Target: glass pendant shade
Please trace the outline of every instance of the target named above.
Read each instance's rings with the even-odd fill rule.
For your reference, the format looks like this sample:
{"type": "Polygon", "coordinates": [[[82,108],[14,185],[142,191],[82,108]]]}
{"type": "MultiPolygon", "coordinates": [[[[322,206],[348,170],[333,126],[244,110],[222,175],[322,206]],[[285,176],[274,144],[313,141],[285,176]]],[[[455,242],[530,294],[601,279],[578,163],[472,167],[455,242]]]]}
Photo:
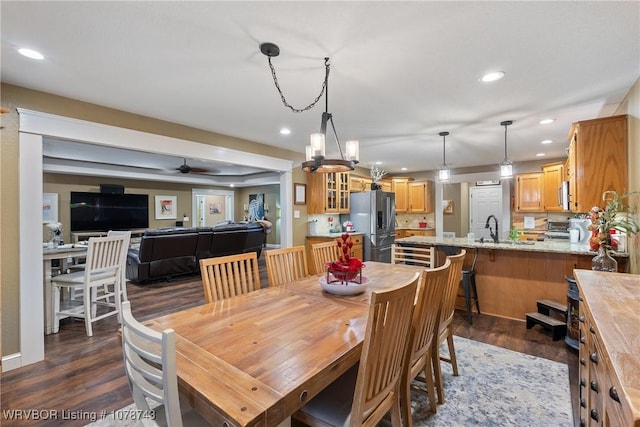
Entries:
{"type": "Polygon", "coordinates": [[[347,160],[355,161],[359,161],[359,142],[356,140],[348,140],[350,141],[346,141],[345,158],[347,160]]]}
{"type": "Polygon", "coordinates": [[[307,145],[305,148],[305,157],[306,161],[314,160],[313,159],[313,150],[311,145],[307,145]]]}
{"type": "Polygon", "coordinates": [[[505,159],[500,165],[500,178],[512,178],[513,174],[513,164],[507,159],[505,159]]]}
{"type": "Polygon", "coordinates": [[[443,165],[439,171],[439,180],[440,182],[444,182],[449,181],[450,177],[450,169],[447,168],[446,165],[443,165]]]}
{"type": "Polygon", "coordinates": [[[312,158],[317,157],[325,157],[325,135],[321,133],[315,133],[310,135],[310,141],[312,155],[312,158]]]}

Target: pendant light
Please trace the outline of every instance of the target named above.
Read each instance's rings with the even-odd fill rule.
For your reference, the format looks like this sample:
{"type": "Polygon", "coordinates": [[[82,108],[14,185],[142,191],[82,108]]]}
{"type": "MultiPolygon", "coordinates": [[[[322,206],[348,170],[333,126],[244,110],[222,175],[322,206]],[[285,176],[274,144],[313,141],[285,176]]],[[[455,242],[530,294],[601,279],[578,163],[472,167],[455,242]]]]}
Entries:
{"type": "Polygon", "coordinates": [[[449,181],[450,177],[450,170],[446,162],[446,137],[450,133],[445,131],[438,134],[443,137],[443,162],[439,170],[439,182],[445,182],[449,181]]]}
{"type": "Polygon", "coordinates": [[[321,124],[319,133],[310,134],[310,144],[305,147],[305,156],[306,160],[302,164],[302,169],[307,172],[319,173],[340,172],[344,172],[354,170],[357,163],[359,163],[359,142],[355,140],[346,141],[345,152],[343,153],[333,120],[332,114],[328,112],[328,80],[330,69],[329,58],[325,58],[325,78],[320,93],[310,105],[300,109],[295,108],[288,104],[280,88],[276,75],[276,71],[271,62],[271,58],[279,55],[280,50],[278,46],[272,43],[262,43],[259,48],[263,54],[268,57],[268,62],[274,82],[283,103],[287,107],[296,113],[304,112],[314,107],[324,94],[325,100],[325,110],[322,114],[321,124]],[[340,159],[325,159],[325,143],[327,126],[330,122],[340,156],[340,159]]]}
{"type": "Polygon", "coordinates": [[[504,159],[500,164],[500,178],[513,178],[513,163],[508,160],[507,153],[507,127],[514,122],[509,120],[508,121],[504,121],[499,124],[505,127],[504,159]]]}

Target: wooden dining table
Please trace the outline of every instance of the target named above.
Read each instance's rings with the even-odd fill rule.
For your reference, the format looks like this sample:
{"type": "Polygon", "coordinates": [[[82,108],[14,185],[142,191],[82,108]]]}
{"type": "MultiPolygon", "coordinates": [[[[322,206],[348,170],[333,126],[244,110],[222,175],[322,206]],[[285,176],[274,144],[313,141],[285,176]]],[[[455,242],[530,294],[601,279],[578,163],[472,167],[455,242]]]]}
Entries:
{"type": "Polygon", "coordinates": [[[359,359],[366,326],[371,292],[393,288],[406,283],[419,275],[421,268],[414,266],[367,262],[362,275],[368,279],[367,291],[358,295],[342,296],[328,293],[321,288],[319,276],[312,276],[277,287],[260,289],[250,293],[188,309],[153,319],[144,323],[158,331],[171,328],[176,332],[176,360],[180,395],[200,414],[215,426],[260,426],[273,427],[285,424],[293,413],[356,363],[359,359]]]}

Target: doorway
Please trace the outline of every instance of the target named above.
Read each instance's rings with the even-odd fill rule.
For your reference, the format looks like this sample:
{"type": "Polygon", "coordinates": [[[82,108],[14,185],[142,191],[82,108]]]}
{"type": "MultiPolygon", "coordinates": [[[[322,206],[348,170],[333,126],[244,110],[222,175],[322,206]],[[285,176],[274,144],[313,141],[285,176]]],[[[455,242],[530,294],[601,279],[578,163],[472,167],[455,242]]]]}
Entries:
{"type": "Polygon", "coordinates": [[[234,221],[234,192],[222,190],[192,189],[192,196],[193,205],[192,210],[192,215],[194,219],[193,225],[199,227],[215,226],[219,222],[227,220],[234,221]]]}
{"type": "MultiPolygon", "coordinates": [[[[495,186],[475,186],[470,188],[470,203],[469,228],[476,238],[481,238],[490,239],[489,231],[485,226],[487,218],[491,215],[495,215],[496,218],[502,218],[502,188],[499,184],[495,186]]],[[[500,229],[497,234],[500,236],[500,229]]]]}

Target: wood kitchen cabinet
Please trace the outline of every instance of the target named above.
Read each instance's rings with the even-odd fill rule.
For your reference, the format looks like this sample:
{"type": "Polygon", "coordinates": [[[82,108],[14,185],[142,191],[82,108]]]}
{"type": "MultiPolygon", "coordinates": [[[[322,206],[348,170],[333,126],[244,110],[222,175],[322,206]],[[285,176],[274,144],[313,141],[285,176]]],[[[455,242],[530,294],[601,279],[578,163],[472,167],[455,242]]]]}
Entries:
{"type": "Polygon", "coordinates": [[[409,178],[392,178],[392,188],[395,195],[395,203],[396,213],[404,213],[408,212],[409,206],[409,194],[408,192],[409,178]]]}
{"type": "Polygon", "coordinates": [[[369,178],[354,175],[350,175],[350,192],[357,192],[370,191],[371,187],[372,180],[369,178]]]}
{"type": "Polygon", "coordinates": [[[381,190],[387,192],[393,192],[393,189],[392,182],[388,180],[381,180],[377,183],[381,186],[381,190]]]}
{"type": "Polygon", "coordinates": [[[542,190],[543,174],[539,172],[535,173],[529,173],[516,175],[515,180],[515,211],[520,212],[543,212],[542,197],[542,190]]]}
{"type": "Polygon", "coordinates": [[[408,200],[409,204],[408,209],[408,213],[428,213],[433,212],[432,190],[432,185],[431,181],[417,181],[408,183],[408,200]]]}
{"type": "Polygon", "coordinates": [[[546,212],[554,212],[563,211],[562,202],[560,193],[562,182],[565,178],[564,169],[564,164],[560,162],[544,165],[542,167],[542,172],[543,176],[542,185],[542,192],[543,210],[546,212]]]}
{"type": "Polygon", "coordinates": [[[582,121],[573,124],[569,136],[570,143],[569,152],[569,163],[574,166],[569,171],[571,212],[587,212],[594,206],[603,206],[602,193],[608,190],[615,190],[619,195],[628,191],[628,150],[627,115],[620,115],[605,118],[582,121]]]}
{"type": "Polygon", "coordinates": [[[339,213],[350,213],[350,174],[347,172],[332,172],[330,173],[312,173],[307,175],[307,187],[308,193],[307,212],[310,214],[339,213]]]}
{"type": "Polygon", "coordinates": [[[640,315],[629,307],[637,306],[640,301],[640,293],[637,286],[640,276],[627,274],[596,272],[588,270],[574,270],[580,294],[579,311],[579,389],[578,397],[579,419],[576,425],[614,427],[640,425],[640,397],[637,392],[640,387],[640,362],[637,356],[640,351],[640,335],[637,328],[631,325],[640,324],[640,315]]]}

